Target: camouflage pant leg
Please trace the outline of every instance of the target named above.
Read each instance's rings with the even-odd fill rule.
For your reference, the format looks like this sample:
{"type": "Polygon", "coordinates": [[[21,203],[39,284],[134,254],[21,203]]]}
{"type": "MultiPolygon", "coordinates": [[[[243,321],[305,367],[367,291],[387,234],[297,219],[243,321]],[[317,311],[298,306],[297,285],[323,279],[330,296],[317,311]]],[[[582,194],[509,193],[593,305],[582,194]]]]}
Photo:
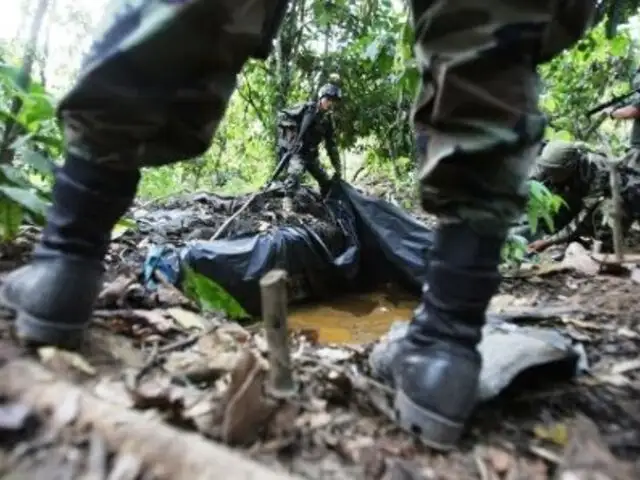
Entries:
{"type": "Polygon", "coordinates": [[[623,165],[633,169],[640,172],[640,148],[631,147],[624,157],[622,161],[623,165]]]}
{"type": "Polygon", "coordinates": [[[428,142],[426,133],[422,132],[417,132],[415,135],[416,150],[418,158],[423,158],[426,156],[427,148],[427,144],[428,142]]]}
{"type": "Polygon", "coordinates": [[[320,159],[316,156],[308,159],[306,167],[309,172],[319,185],[321,192],[324,196],[330,187],[331,180],[329,176],[323,168],[320,163],[320,159]]]}
{"type": "Polygon", "coordinates": [[[527,195],[525,180],[543,134],[545,122],[537,107],[537,84],[536,65],[551,58],[580,38],[592,15],[593,2],[589,0],[562,1],[492,0],[481,2],[470,0],[436,0],[428,2],[412,0],[412,6],[416,35],[415,51],[423,82],[414,107],[413,118],[416,128],[425,130],[429,139],[427,155],[422,159],[420,171],[422,204],[426,210],[439,216],[442,221],[467,222],[479,232],[503,234],[522,209],[527,195]]]}
{"type": "Polygon", "coordinates": [[[59,105],[59,116],[63,124],[69,154],[118,169],[134,169],[145,166],[166,164],[196,156],[207,150],[236,85],[236,76],[249,57],[266,58],[289,0],[111,0],[104,24],[96,36],[75,83],[59,105]]]}
{"type": "Polygon", "coordinates": [[[291,197],[293,196],[300,186],[301,180],[306,170],[304,157],[303,159],[300,155],[293,155],[291,158],[287,167],[287,174],[284,183],[285,195],[291,197]]]}

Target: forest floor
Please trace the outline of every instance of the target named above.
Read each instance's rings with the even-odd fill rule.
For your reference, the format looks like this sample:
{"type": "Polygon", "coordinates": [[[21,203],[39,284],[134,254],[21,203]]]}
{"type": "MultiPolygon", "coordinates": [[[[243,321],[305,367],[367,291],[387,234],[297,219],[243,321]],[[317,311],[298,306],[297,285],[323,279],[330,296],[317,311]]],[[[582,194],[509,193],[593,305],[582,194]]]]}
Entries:
{"type": "MultiPolygon", "coordinates": [[[[320,344],[313,329],[291,333],[291,360],[299,392],[292,398],[275,398],[267,391],[267,342],[260,324],[240,326],[218,315],[198,313],[192,301],[170,284],[161,282],[156,292],[148,293],[138,280],[146,244],[169,239],[179,245],[188,238],[209,238],[239,201],[203,195],[196,199],[170,200],[154,218],[155,206],[138,205],[139,229],[115,239],[108,260],[108,280],[96,310],[85,347],[76,354],[52,348],[24,351],[12,339],[10,318],[0,319],[0,478],[102,479],[207,478],[224,473],[229,478],[271,478],[255,466],[246,466],[218,445],[223,444],[275,472],[272,478],[345,479],[518,479],[576,478],[640,479],[640,320],[637,314],[640,255],[629,254],[623,268],[612,268],[604,259],[578,254],[558,262],[529,265],[506,278],[492,306],[493,311],[510,312],[524,324],[556,328],[585,347],[590,371],[570,381],[518,385],[477,409],[458,450],[445,455],[428,450],[408,434],[398,430],[388,417],[392,392],[370,377],[366,358],[373,344],[343,345],[320,344]],[[180,217],[185,202],[197,203],[203,214],[194,221],[180,217]]],[[[331,221],[306,206],[303,214],[283,218],[278,206],[267,198],[226,235],[269,229],[272,225],[314,223],[331,238],[331,221]]],[[[17,245],[5,253],[4,272],[23,261],[38,232],[26,229],[17,245]]]]}

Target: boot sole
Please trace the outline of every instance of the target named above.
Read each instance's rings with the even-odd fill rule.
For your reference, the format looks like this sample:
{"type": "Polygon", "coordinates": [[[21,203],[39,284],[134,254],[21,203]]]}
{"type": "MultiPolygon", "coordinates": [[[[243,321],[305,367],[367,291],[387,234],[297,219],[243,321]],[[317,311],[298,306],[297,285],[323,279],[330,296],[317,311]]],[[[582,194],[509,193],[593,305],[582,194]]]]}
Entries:
{"type": "Polygon", "coordinates": [[[464,424],[459,422],[455,422],[435,413],[420,407],[411,400],[402,391],[398,390],[395,397],[394,404],[394,409],[396,417],[395,421],[401,428],[408,432],[418,436],[422,443],[433,449],[444,452],[452,450],[456,447],[464,429],[464,424]]]}
{"type": "Polygon", "coordinates": [[[33,345],[49,345],[72,350],[79,349],[84,340],[87,325],[73,325],[57,323],[42,320],[24,311],[14,303],[7,299],[4,289],[0,289],[0,301],[3,307],[15,313],[15,332],[18,339],[22,342],[33,345]]]}

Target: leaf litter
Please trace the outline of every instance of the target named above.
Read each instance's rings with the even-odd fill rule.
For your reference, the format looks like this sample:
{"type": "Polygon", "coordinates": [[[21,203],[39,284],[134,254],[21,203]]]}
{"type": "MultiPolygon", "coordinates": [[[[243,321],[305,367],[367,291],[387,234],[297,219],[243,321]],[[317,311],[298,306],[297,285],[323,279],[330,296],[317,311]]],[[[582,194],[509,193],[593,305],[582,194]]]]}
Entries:
{"type": "MultiPolygon", "coordinates": [[[[317,345],[317,334],[312,330],[291,334],[291,354],[294,377],[299,388],[294,398],[272,398],[266,385],[269,366],[265,337],[260,328],[245,328],[216,311],[202,312],[182,292],[160,281],[158,291],[150,293],[138,282],[137,256],[127,257],[143,240],[121,232],[111,250],[110,280],[102,292],[95,315],[88,348],[78,353],[42,348],[34,358],[16,349],[11,340],[9,321],[1,320],[0,372],[10,373],[23,361],[46,366],[48,374],[35,375],[33,386],[59,379],[78,385],[93,398],[115,409],[171,428],[176,441],[189,446],[197,438],[228,445],[274,470],[301,478],[426,479],[539,479],[638,478],[633,462],[640,449],[640,368],[637,361],[640,337],[636,315],[637,291],[635,268],[630,266],[627,275],[606,275],[581,256],[586,254],[575,247],[560,268],[506,280],[493,305],[525,323],[552,327],[579,336],[587,351],[592,373],[571,383],[521,383],[476,411],[458,450],[445,456],[431,451],[388,421],[394,392],[371,378],[366,359],[372,345],[317,345]]],[[[82,420],[89,413],[77,395],[66,388],[41,390],[56,401],[47,403],[26,388],[15,392],[5,385],[0,397],[0,477],[5,478],[162,478],[178,478],[149,463],[148,457],[125,441],[114,446],[109,430],[82,420]]],[[[143,448],[162,454],[164,446],[149,432],[143,448]]],[[[136,436],[114,418],[113,428],[136,436]]],[[[166,461],[176,463],[167,450],[166,461]]]]}

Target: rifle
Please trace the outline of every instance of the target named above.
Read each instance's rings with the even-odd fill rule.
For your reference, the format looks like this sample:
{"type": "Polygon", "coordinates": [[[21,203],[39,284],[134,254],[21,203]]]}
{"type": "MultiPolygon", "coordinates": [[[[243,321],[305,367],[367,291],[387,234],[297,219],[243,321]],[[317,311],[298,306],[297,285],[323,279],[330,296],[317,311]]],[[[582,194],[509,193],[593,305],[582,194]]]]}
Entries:
{"type": "Polygon", "coordinates": [[[617,104],[627,99],[637,93],[640,93],[640,87],[622,95],[617,96],[613,98],[608,101],[598,105],[587,112],[586,115],[590,117],[592,115],[617,104]]]}
{"type": "Polygon", "coordinates": [[[281,173],[289,162],[292,156],[298,153],[302,147],[302,141],[304,134],[312,123],[315,117],[315,111],[305,114],[292,148],[287,151],[282,157],[278,163],[272,174],[262,188],[256,192],[232,215],[223,223],[210,239],[210,241],[214,241],[221,235],[234,219],[236,219],[241,213],[245,211],[258,195],[266,190],[281,173]]]}

